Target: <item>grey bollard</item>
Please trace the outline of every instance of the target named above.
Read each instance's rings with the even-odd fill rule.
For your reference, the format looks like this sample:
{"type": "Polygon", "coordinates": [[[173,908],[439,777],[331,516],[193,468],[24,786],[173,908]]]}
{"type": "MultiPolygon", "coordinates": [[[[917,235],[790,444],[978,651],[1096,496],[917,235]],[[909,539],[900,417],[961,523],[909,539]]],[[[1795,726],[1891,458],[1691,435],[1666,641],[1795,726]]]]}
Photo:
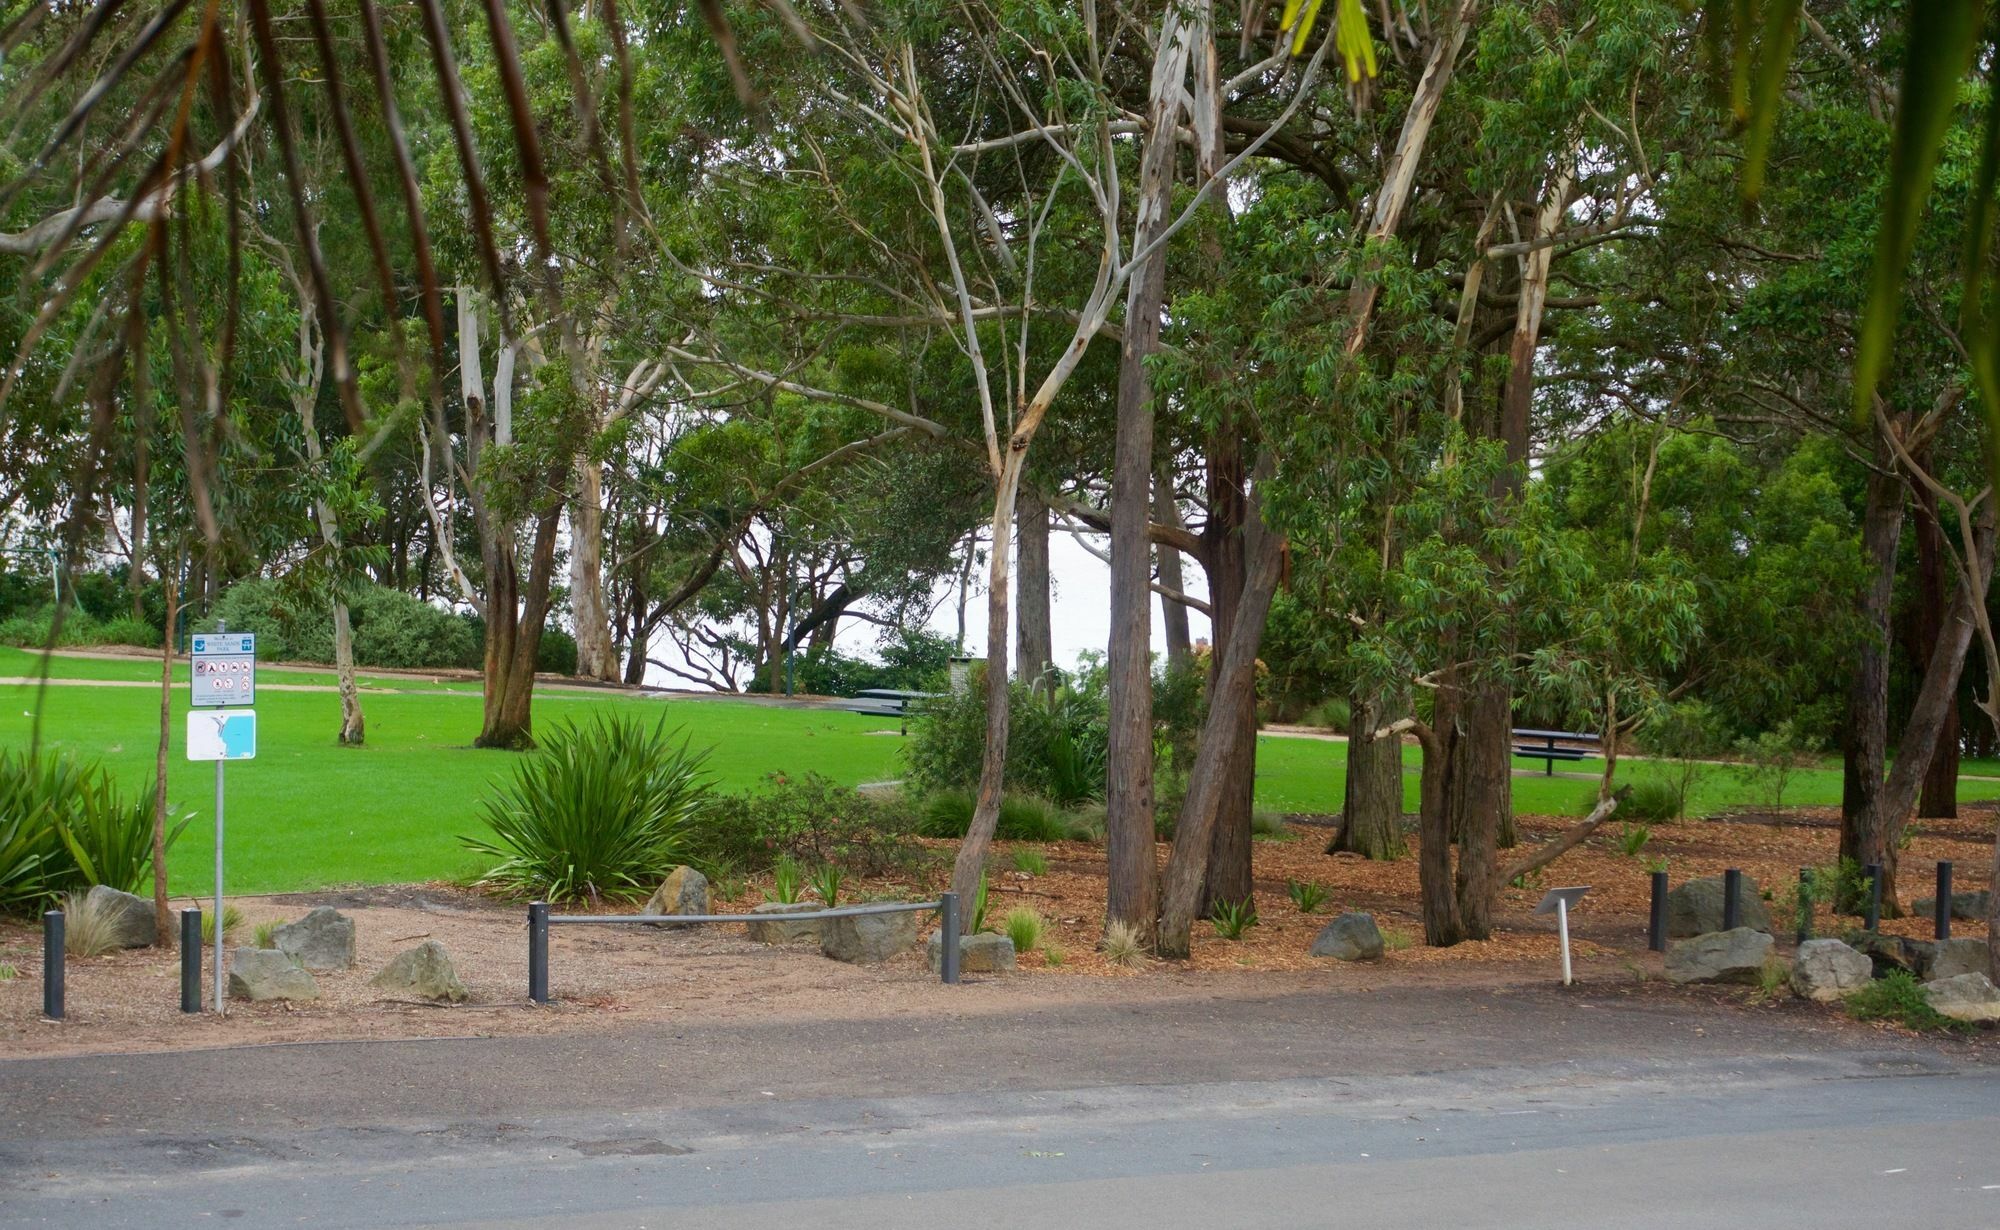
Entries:
{"type": "Polygon", "coordinates": [[[1934,933],[1937,940],[1945,940],[1950,938],[1952,915],[1953,873],[1953,862],[1946,860],[1938,863],[1936,869],[1936,892],[1934,908],[1934,933]]]}
{"type": "Polygon", "coordinates": [[[940,930],[940,969],[942,982],[949,985],[960,983],[961,968],[961,926],[958,894],[947,892],[942,895],[940,902],[941,925],[940,930]]]}
{"type": "Polygon", "coordinates": [[[1736,868],[1725,869],[1723,887],[1724,898],[1722,920],[1722,930],[1727,931],[1735,929],[1740,923],[1740,911],[1738,901],[1741,890],[1742,872],[1736,868]]]}
{"type": "Polygon", "coordinates": [[[529,998],[533,1003],[544,1004],[549,1003],[549,905],[545,902],[531,903],[529,911],[529,998]]]}
{"type": "Polygon", "coordinates": [[[65,918],[62,910],[49,910],[44,915],[44,1017],[51,1020],[62,1020],[65,1014],[65,942],[65,918]]]}
{"type": "Polygon", "coordinates": [[[201,932],[202,913],[198,908],[181,911],[180,955],[181,961],[181,1012],[197,1014],[201,1011],[201,968],[203,944],[201,932]]]}

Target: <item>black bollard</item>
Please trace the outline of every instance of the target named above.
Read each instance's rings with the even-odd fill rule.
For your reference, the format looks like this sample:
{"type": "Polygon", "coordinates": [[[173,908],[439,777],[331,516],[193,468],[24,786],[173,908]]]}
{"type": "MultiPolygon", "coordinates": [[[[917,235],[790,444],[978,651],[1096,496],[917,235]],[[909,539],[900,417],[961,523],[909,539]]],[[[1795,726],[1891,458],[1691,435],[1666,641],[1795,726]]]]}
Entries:
{"type": "Polygon", "coordinates": [[[1811,937],[1814,908],[1812,889],[1813,880],[1811,867],[1800,867],[1798,875],[1799,880],[1795,944],[1803,944],[1811,937]]]}
{"type": "Polygon", "coordinates": [[[1739,897],[1741,890],[1741,870],[1734,868],[1725,869],[1723,886],[1724,896],[1722,923],[1722,930],[1727,931],[1735,929],[1740,922],[1739,897]]]}
{"type": "Polygon", "coordinates": [[[1947,859],[1936,864],[1936,893],[1934,909],[1934,933],[1937,940],[1945,940],[1950,938],[1952,911],[1953,863],[1947,859]]]}
{"type": "Polygon", "coordinates": [[[181,1009],[182,1013],[197,1014],[201,1011],[201,968],[203,944],[201,933],[202,914],[199,909],[181,910],[180,954],[181,960],[181,1009]]]}
{"type": "Polygon", "coordinates": [[[529,996],[532,1002],[543,1005],[549,1002],[549,953],[548,949],[549,931],[549,908],[546,902],[531,903],[529,914],[529,996]]]}
{"type": "Polygon", "coordinates": [[[960,981],[961,949],[960,941],[961,929],[959,899],[957,894],[949,892],[942,894],[940,904],[941,923],[940,930],[940,971],[942,983],[957,985],[960,981]]]}
{"type": "Polygon", "coordinates": [[[1873,932],[1879,929],[1882,894],[1882,870],[1879,864],[1870,863],[1863,869],[1869,883],[1868,888],[1869,898],[1865,920],[1865,930],[1873,932]]]}
{"type": "Polygon", "coordinates": [[[62,1020],[65,1014],[65,919],[62,910],[49,910],[44,915],[44,1017],[51,1020],[62,1020]]]}
{"type": "Polygon", "coordinates": [[[1666,925],[1668,882],[1668,873],[1664,871],[1651,872],[1651,897],[1648,946],[1650,951],[1663,952],[1666,947],[1666,925]]]}

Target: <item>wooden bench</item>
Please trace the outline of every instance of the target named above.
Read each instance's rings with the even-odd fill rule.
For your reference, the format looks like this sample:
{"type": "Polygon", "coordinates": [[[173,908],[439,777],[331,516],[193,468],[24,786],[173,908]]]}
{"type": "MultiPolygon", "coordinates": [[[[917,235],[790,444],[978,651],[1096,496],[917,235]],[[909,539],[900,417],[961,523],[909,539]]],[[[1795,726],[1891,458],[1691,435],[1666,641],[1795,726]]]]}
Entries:
{"type": "Polygon", "coordinates": [[[893,717],[903,720],[921,708],[924,702],[935,698],[940,694],[900,689],[863,689],[851,698],[842,699],[836,706],[845,710],[870,716],[893,717]]]}
{"type": "Polygon", "coordinates": [[[1601,737],[1593,733],[1516,728],[1511,731],[1513,742],[1513,757],[1544,760],[1546,776],[1552,776],[1555,761],[1578,762],[1599,754],[1601,737]]]}

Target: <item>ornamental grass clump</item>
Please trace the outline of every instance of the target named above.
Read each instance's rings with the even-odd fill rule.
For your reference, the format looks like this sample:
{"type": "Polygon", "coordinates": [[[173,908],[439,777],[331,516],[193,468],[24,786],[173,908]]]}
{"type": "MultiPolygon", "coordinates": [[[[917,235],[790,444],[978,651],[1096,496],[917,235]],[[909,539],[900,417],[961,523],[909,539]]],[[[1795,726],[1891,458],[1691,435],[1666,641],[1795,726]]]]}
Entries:
{"type": "Polygon", "coordinates": [[[671,742],[663,720],[651,728],[627,716],[600,716],[583,726],[560,724],[516,768],[513,779],[481,804],[492,837],[463,837],[465,847],[498,860],[477,882],[504,892],[564,903],[645,896],[668,867],[684,861],[693,826],[711,786],[702,768],[708,752],[671,742]]]}

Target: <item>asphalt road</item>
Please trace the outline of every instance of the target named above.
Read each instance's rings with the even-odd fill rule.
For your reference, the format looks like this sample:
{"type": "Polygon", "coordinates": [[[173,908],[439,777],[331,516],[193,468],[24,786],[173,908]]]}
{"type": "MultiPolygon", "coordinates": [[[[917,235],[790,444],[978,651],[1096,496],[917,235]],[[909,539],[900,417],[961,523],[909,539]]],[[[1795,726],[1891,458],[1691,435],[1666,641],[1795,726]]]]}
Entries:
{"type": "Polygon", "coordinates": [[[745,1029],[638,1030],[590,1037],[439,1040],[0,1062],[0,1226],[160,1225],[704,1227],[1201,1227],[1689,1227],[2000,1226],[2000,1066],[1984,1043],[1934,1045],[1837,1025],[1806,1011],[1743,1010],[1658,994],[1391,991],[1090,1004],[949,1020],[794,1021],[745,1029]]]}

